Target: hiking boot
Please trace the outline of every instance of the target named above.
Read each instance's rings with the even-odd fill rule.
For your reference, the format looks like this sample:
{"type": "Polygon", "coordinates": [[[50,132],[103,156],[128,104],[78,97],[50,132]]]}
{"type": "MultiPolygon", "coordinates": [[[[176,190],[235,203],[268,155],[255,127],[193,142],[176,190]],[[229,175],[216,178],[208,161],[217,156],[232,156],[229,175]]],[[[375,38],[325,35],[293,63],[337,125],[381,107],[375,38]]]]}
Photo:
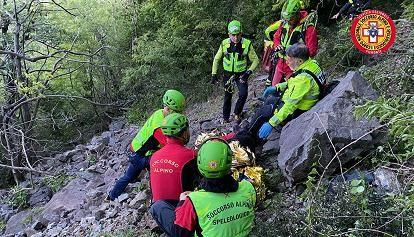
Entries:
{"type": "Polygon", "coordinates": [[[241,114],[237,115],[236,113],[234,116],[234,120],[238,123],[240,123],[242,119],[242,118],[241,114]]]}
{"type": "Polygon", "coordinates": [[[109,195],[107,195],[104,200],[104,202],[111,202],[112,201],[109,195]]]}
{"type": "Polygon", "coordinates": [[[221,124],[226,124],[230,123],[230,120],[228,119],[223,119],[221,122],[221,124]]]}

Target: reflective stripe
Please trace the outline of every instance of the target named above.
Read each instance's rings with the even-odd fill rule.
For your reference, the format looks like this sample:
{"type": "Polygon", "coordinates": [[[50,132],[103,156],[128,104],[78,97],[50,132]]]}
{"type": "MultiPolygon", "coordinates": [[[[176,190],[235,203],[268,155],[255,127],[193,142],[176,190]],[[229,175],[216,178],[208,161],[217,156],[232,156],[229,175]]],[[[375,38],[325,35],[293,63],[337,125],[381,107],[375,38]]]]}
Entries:
{"type": "Polygon", "coordinates": [[[242,72],[247,70],[247,60],[251,42],[250,40],[243,38],[241,40],[242,48],[243,50],[241,55],[237,52],[233,52],[229,53],[228,50],[230,47],[230,39],[226,39],[222,41],[222,48],[224,56],[223,61],[223,68],[225,71],[234,72],[242,72]]]}
{"type": "Polygon", "coordinates": [[[248,236],[252,228],[254,219],[254,208],[256,201],[256,193],[254,187],[250,182],[244,180],[239,182],[239,186],[237,192],[223,193],[206,192],[205,189],[189,193],[189,197],[193,205],[198,218],[198,223],[202,231],[202,236],[226,236],[243,237],[248,236]]]}
{"type": "MultiPolygon", "coordinates": [[[[276,117],[279,123],[284,121],[288,116],[292,114],[298,109],[306,111],[310,109],[318,100],[319,92],[319,86],[310,74],[305,72],[298,74],[300,70],[307,70],[315,74],[322,75],[322,70],[317,64],[315,60],[309,59],[301,65],[299,67],[295,72],[291,78],[287,82],[287,89],[283,95],[282,100],[285,104],[277,111],[275,111],[274,117],[276,117]]],[[[268,123],[275,123],[275,118],[272,118],[268,123]]]]}
{"type": "Polygon", "coordinates": [[[279,124],[279,120],[275,115],[271,117],[269,121],[270,124],[274,127],[275,127],[279,124]]]}

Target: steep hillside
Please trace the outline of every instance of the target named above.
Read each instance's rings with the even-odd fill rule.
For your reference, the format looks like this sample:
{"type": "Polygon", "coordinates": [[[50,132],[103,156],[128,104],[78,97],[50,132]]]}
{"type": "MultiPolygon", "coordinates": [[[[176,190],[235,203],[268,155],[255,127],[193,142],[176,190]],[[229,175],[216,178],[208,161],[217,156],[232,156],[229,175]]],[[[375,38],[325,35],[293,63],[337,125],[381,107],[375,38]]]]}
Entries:
{"type": "MultiPolygon", "coordinates": [[[[318,57],[330,75],[330,80],[336,79],[345,81],[346,75],[357,78],[361,73],[370,85],[352,79],[345,89],[326,99],[304,116],[297,128],[310,127],[315,128],[315,136],[326,143],[318,143],[321,154],[328,154],[335,168],[329,169],[317,160],[304,165],[300,175],[285,167],[281,170],[279,151],[286,151],[287,145],[279,142],[279,137],[289,137],[286,133],[293,125],[274,135],[264,147],[256,163],[266,169],[264,180],[267,187],[266,199],[257,206],[254,230],[252,236],[414,236],[414,50],[414,25],[412,16],[408,10],[402,16],[407,18],[396,20],[398,32],[395,44],[391,50],[383,55],[368,57],[357,52],[349,43],[333,45],[332,39],[346,37],[347,31],[336,29],[336,37],[328,38],[328,33],[323,30],[320,51],[323,55],[318,57]],[[310,118],[319,118],[322,125],[310,123],[310,118]],[[329,107],[331,113],[319,114],[314,111],[324,111],[329,107]],[[324,127],[323,121],[331,121],[330,127],[324,127]],[[348,73],[350,68],[354,69],[360,73],[348,73]],[[343,156],[338,156],[343,147],[345,151],[343,156]],[[335,120],[331,118],[347,118],[343,121],[335,120]],[[348,126],[339,127],[342,123],[349,122],[348,126]],[[379,98],[374,101],[365,101],[369,98],[379,98]],[[305,179],[293,183],[297,177],[305,179]],[[363,98],[356,94],[360,93],[368,96],[363,98]],[[339,162],[346,157],[347,164],[339,162]],[[362,84],[364,88],[354,89],[362,84]]],[[[117,178],[122,175],[127,165],[127,149],[131,140],[140,127],[123,118],[112,119],[109,130],[93,137],[87,144],[77,145],[74,149],[37,161],[33,168],[41,172],[28,172],[19,187],[0,190],[0,235],[5,236],[164,236],[147,211],[151,200],[146,171],[115,201],[106,201],[105,197],[117,178]]],[[[189,146],[193,146],[198,134],[216,129],[225,132],[239,131],[261,103],[258,98],[262,93],[267,75],[258,72],[249,82],[249,94],[244,112],[244,120],[238,125],[235,121],[224,125],[221,120],[223,91],[221,86],[200,89],[209,100],[196,103],[195,95],[191,94],[186,112],[190,120],[191,136],[189,146]]],[[[293,168],[301,154],[313,149],[302,149],[303,144],[288,162],[293,168]]],[[[148,46],[139,44],[137,54],[143,53],[148,46]]],[[[411,3],[407,3],[407,9],[414,9],[411,3]]],[[[343,21],[339,27],[349,27],[343,21]]],[[[297,134],[308,131],[302,128],[297,134]]],[[[163,36],[169,32],[157,32],[163,36]]],[[[299,139],[293,136],[292,143],[299,139]]],[[[154,100],[151,104],[160,104],[154,100]]]]}

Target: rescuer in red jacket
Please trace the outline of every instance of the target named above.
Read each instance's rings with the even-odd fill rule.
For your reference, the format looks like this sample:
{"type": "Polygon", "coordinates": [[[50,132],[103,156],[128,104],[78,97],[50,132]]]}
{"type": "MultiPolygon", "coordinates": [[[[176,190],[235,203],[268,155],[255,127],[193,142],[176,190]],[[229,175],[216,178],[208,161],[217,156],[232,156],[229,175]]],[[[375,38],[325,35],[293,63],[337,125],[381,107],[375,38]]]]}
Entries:
{"type": "Polygon", "coordinates": [[[153,202],[160,200],[167,201],[173,205],[177,205],[181,193],[185,191],[192,191],[198,183],[200,175],[197,168],[196,159],[196,152],[192,149],[185,147],[189,140],[190,136],[188,120],[184,115],[177,113],[172,113],[165,117],[161,125],[162,133],[168,138],[165,146],[153,154],[150,160],[150,182],[153,200],[153,202]]]}
{"type": "Polygon", "coordinates": [[[285,51],[291,46],[296,43],[304,43],[309,50],[310,56],[312,58],[317,54],[318,44],[317,33],[313,19],[315,15],[315,13],[309,14],[305,11],[299,10],[303,7],[301,1],[297,0],[290,0],[284,4],[281,15],[283,22],[275,33],[273,39],[273,50],[277,52],[278,60],[272,82],[272,87],[285,80],[286,80],[291,76],[293,72],[286,62],[286,58],[285,51]]]}

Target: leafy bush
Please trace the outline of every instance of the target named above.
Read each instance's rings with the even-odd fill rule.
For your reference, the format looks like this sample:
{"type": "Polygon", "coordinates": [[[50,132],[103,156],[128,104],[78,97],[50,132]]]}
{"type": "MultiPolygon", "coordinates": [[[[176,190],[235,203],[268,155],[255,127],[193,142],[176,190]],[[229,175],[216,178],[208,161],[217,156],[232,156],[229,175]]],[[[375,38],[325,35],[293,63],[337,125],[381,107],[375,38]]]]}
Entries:
{"type": "Polygon", "coordinates": [[[361,68],[361,72],[380,94],[380,98],[375,101],[369,101],[364,105],[357,107],[356,114],[359,117],[364,116],[370,118],[375,117],[379,119],[382,124],[386,124],[389,131],[389,139],[385,145],[377,149],[377,153],[373,154],[375,160],[379,161],[383,164],[392,161],[405,162],[414,156],[414,98],[413,94],[414,88],[414,59],[410,53],[414,40],[414,33],[413,26],[404,22],[399,22],[398,28],[396,42],[389,52],[382,56],[377,64],[370,67],[365,67],[361,68]]]}
{"type": "Polygon", "coordinates": [[[45,177],[44,179],[44,183],[51,189],[53,193],[56,193],[72,179],[74,178],[65,173],[59,173],[58,175],[45,177]]]}
{"type": "Polygon", "coordinates": [[[6,227],[6,223],[7,224],[5,220],[1,219],[0,220],[0,233],[4,231],[6,227]]]}
{"type": "Polygon", "coordinates": [[[13,186],[9,191],[8,195],[6,196],[5,203],[17,208],[24,207],[22,208],[27,207],[28,194],[28,190],[19,186],[13,186]]]}
{"type": "Polygon", "coordinates": [[[251,233],[250,236],[254,237],[265,236],[306,236],[306,228],[305,222],[306,214],[301,206],[296,203],[296,199],[288,193],[282,194],[277,192],[273,197],[265,202],[264,207],[266,209],[256,211],[256,215],[255,224],[251,233]]]}
{"type": "Polygon", "coordinates": [[[410,20],[414,20],[414,2],[413,2],[409,0],[405,0],[403,4],[404,9],[403,16],[404,17],[410,20]]]}
{"type": "Polygon", "coordinates": [[[382,97],[375,101],[369,101],[364,105],[357,107],[356,113],[359,117],[364,116],[369,118],[376,117],[384,124],[388,125],[390,139],[385,146],[381,147],[382,159],[379,159],[383,162],[397,161],[401,163],[405,162],[414,156],[414,97],[407,95],[402,97],[386,98],[382,97]]]}
{"type": "Polygon", "coordinates": [[[336,234],[350,234],[353,236],[385,235],[400,236],[404,235],[411,236],[414,225],[413,202],[414,202],[412,188],[405,193],[399,195],[391,194],[384,194],[371,186],[367,185],[361,180],[354,180],[350,184],[340,183],[331,185],[331,191],[327,191],[327,185],[324,185],[314,197],[305,204],[308,212],[311,212],[307,221],[309,231],[313,233],[317,233],[328,236],[336,234]],[[403,218],[398,218],[403,214],[403,218]]]}
{"type": "Polygon", "coordinates": [[[316,54],[316,59],[323,69],[327,71],[330,79],[332,79],[336,76],[340,75],[349,70],[354,70],[363,64],[366,57],[355,47],[349,35],[349,31],[351,24],[351,22],[347,20],[343,20],[334,26],[326,27],[319,24],[318,30],[322,37],[319,38],[319,48],[317,56],[316,54]]]}

